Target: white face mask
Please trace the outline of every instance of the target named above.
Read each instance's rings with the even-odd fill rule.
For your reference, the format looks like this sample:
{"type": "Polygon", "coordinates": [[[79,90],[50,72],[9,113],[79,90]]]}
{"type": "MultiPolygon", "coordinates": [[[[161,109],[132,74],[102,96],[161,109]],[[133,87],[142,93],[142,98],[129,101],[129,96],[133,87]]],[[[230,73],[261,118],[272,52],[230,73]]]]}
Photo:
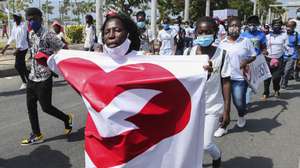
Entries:
{"type": "Polygon", "coordinates": [[[104,45],[103,50],[104,53],[115,59],[122,59],[120,58],[124,57],[128,50],[130,46],[131,42],[127,37],[126,40],[119,46],[112,48],[107,47],[107,45],[104,45]]]}

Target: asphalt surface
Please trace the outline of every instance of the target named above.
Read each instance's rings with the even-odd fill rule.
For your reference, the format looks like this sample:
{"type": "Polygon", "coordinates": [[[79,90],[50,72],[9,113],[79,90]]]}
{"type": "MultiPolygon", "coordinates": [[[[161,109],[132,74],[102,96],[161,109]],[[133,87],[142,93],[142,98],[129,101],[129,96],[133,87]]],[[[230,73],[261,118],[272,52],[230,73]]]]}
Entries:
{"type": "MultiPolygon", "coordinates": [[[[17,90],[20,86],[21,82],[18,77],[11,77],[7,78],[0,78],[0,168],[80,168],[84,167],[84,126],[87,113],[79,96],[61,79],[57,79],[53,91],[53,104],[57,107],[65,112],[73,112],[75,116],[74,132],[69,137],[63,136],[63,131],[64,127],[62,122],[44,113],[39,108],[39,116],[42,132],[45,136],[45,142],[41,144],[30,146],[20,146],[21,139],[30,133],[30,127],[27,114],[25,92],[17,90]]],[[[236,112],[234,106],[232,109],[232,120],[229,133],[223,137],[216,139],[222,151],[223,168],[299,168],[300,154],[300,83],[291,82],[291,87],[287,90],[283,90],[280,99],[274,97],[265,102],[259,100],[259,95],[254,96],[252,105],[247,116],[247,126],[243,129],[235,128],[236,118],[236,112]]],[[[205,154],[204,164],[204,168],[211,168],[211,158],[205,154]]]]}

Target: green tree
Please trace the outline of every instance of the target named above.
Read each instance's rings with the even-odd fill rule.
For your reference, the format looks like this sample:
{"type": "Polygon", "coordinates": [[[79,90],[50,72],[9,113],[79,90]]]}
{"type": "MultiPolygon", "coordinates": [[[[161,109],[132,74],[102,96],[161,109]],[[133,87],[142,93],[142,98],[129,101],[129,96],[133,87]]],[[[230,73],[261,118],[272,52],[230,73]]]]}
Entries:
{"type": "Polygon", "coordinates": [[[131,8],[133,7],[137,7],[141,9],[145,7],[145,3],[146,3],[150,0],[128,0],[126,4],[126,0],[106,0],[106,5],[105,3],[104,9],[108,10],[109,9],[113,9],[117,11],[119,11],[125,14],[130,15],[131,15],[133,11],[132,10],[131,8]]]}
{"type": "Polygon", "coordinates": [[[42,3],[42,10],[44,14],[48,15],[51,14],[49,15],[53,14],[54,6],[52,6],[52,4],[51,0],[46,1],[43,5],[42,3]]]}
{"type": "MultiPolygon", "coordinates": [[[[271,4],[281,4],[279,3],[275,0],[258,0],[257,3],[257,12],[260,17],[264,20],[266,20],[267,16],[268,16],[268,12],[270,7],[268,6],[271,4]]],[[[272,12],[279,16],[283,14],[285,11],[286,10],[281,7],[272,7],[272,12]]]]}
{"type": "Polygon", "coordinates": [[[63,1],[59,9],[60,14],[62,22],[63,20],[64,22],[65,17],[67,16],[69,11],[70,11],[71,5],[70,0],[63,0],[63,1]]]}
{"type": "Polygon", "coordinates": [[[27,7],[28,9],[29,5],[34,1],[30,0],[9,0],[8,3],[9,7],[12,11],[13,12],[19,12],[24,11],[27,7]]]}
{"type": "MultiPolygon", "coordinates": [[[[2,21],[3,20],[7,20],[8,18],[6,14],[7,13],[5,13],[1,11],[0,12],[0,20],[2,21]]],[[[0,22],[0,24],[1,24],[1,23],[0,22]]]]}
{"type": "Polygon", "coordinates": [[[249,0],[229,0],[228,4],[229,8],[233,9],[237,9],[238,11],[239,16],[242,18],[240,19],[245,18],[251,16],[253,13],[253,3],[249,0]]]}
{"type": "MultiPolygon", "coordinates": [[[[206,0],[191,0],[190,11],[190,18],[192,21],[196,21],[199,17],[205,16],[205,8],[206,0]]],[[[211,14],[210,14],[212,17],[213,10],[221,9],[225,9],[228,8],[228,0],[211,0],[211,14]]]]}

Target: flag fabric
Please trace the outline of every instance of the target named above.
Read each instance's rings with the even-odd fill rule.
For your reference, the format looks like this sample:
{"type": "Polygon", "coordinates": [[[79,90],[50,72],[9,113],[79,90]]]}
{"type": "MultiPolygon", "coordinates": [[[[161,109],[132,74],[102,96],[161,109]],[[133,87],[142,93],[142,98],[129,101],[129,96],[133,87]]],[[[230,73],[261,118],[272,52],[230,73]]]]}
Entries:
{"type": "Polygon", "coordinates": [[[208,64],[208,56],[138,56],[133,52],[122,58],[114,59],[99,53],[67,50],[62,50],[48,59],[48,65],[53,71],[62,75],[65,79],[81,96],[88,110],[85,132],[85,168],[105,168],[109,167],[120,168],[202,168],[205,98],[203,91],[207,77],[206,71],[202,67],[208,64]]]}

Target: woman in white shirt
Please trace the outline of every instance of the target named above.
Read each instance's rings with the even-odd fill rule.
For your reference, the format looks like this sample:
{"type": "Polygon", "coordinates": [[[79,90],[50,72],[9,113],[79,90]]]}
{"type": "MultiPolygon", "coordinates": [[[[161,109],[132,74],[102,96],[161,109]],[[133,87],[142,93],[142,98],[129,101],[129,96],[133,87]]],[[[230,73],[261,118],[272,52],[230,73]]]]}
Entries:
{"type": "Polygon", "coordinates": [[[231,74],[232,94],[233,102],[238,111],[238,115],[237,126],[241,128],[245,126],[246,122],[244,117],[246,113],[246,93],[248,85],[246,81],[244,76],[244,72],[250,63],[255,60],[256,56],[255,48],[250,40],[245,38],[240,37],[241,25],[241,20],[237,17],[231,17],[228,21],[228,35],[220,44],[220,48],[225,49],[228,53],[230,57],[231,74]]]}
{"type": "Polygon", "coordinates": [[[93,17],[90,15],[86,15],[85,20],[86,18],[86,24],[87,24],[84,31],[85,36],[84,49],[86,51],[94,51],[94,46],[97,41],[96,36],[96,28],[93,23],[94,21],[93,17]]]}
{"type": "Polygon", "coordinates": [[[279,95],[281,77],[283,72],[283,56],[285,51],[287,51],[288,45],[288,38],[287,34],[282,31],[282,23],[281,19],[274,19],[272,22],[272,29],[273,31],[266,36],[267,40],[267,47],[268,55],[266,56],[266,60],[269,66],[272,76],[272,78],[270,78],[264,81],[264,91],[263,95],[262,100],[266,100],[269,96],[270,92],[269,89],[271,81],[272,79],[273,84],[274,96],[278,97],[279,95]]]}
{"type": "Polygon", "coordinates": [[[220,118],[221,116],[221,121],[220,126],[223,128],[229,124],[230,120],[230,76],[231,74],[229,62],[229,58],[226,54],[225,50],[215,47],[213,43],[217,37],[217,33],[218,27],[215,21],[210,17],[201,17],[197,22],[195,32],[197,36],[193,43],[195,47],[186,49],[185,55],[198,55],[203,57],[206,55],[208,55],[211,62],[211,72],[209,78],[206,83],[205,91],[206,103],[205,115],[204,138],[204,150],[210,154],[213,159],[212,164],[213,168],[219,168],[221,163],[221,153],[219,148],[213,140],[213,136],[214,132],[218,126],[220,118]]]}

